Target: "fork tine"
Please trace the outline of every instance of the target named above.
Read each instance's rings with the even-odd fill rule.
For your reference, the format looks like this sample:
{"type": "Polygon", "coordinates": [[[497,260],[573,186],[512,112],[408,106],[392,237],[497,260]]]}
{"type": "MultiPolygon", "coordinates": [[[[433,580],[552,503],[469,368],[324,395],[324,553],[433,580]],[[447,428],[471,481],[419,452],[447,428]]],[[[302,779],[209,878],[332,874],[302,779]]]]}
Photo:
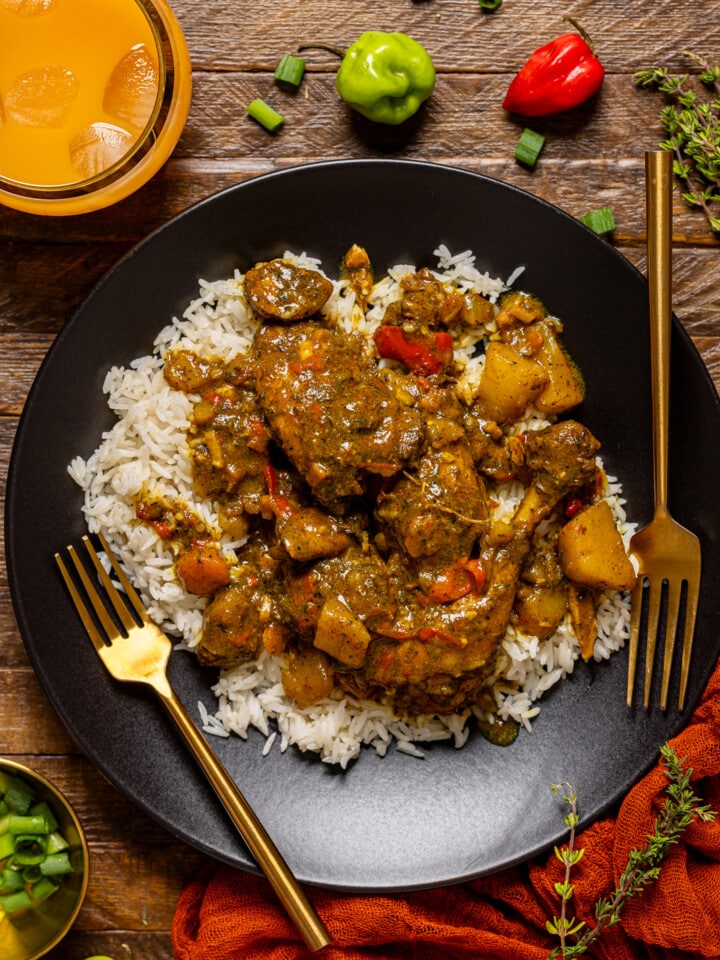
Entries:
{"type": "MultiPolygon", "coordinates": [[[[126,605],[101,562],[88,536],[84,535],[81,539],[110,600],[114,609],[127,632],[137,625],[126,605]]],[[[112,556],[108,550],[108,557],[112,556]]]]}
{"type": "Polygon", "coordinates": [[[146,623],[150,622],[146,609],[139,595],[125,574],[102,533],[98,532],[98,538],[115,573],[134,609],[142,621],[146,623]]]}
{"type": "Polygon", "coordinates": [[[643,601],[644,577],[639,574],[631,594],[631,617],[629,643],[629,654],[626,701],[628,708],[632,707],[639,641],[640,627],[643,601]]]}
{"type": "Polygon", "coordinates": [[[643,706],[646,710],[649,706],[650,692],[651,687],[659,622],[659,617],[662,588],[662,580],[658,586],[657,578],[648,577],[648,612],[644,685],[643,706]]]}
{"type": "Polygon", "coordinates": [[[660,709],[665,710],[667,706],[668,691],[675,645],[681,596],[682,580],[668,580],[667,613],[663,667],[661,686],[660,709]]]}
{"type": "Polygon", "coordinates": [[[106,609],[95,587],[91,581],[85,568],[72,545],[69,545],[67,550],[85,590],[87,596],[104,630],[109,641],[117,640],[122,636],[106,609]]]}
{"type": "Polygon", "coordinates": [[[66,586],[71,596],[71,598],[89,637],[98,652],[105,646],[105,642],[97,629],[87,608],[82,598],[59,553],[55,553],[55,559],[66,586]]]}
{"type": "Polygon", "coordinates": [[[694,632],[699,596],[699,577],[688,578],[687,589],[684,642],[682,651],[680,685],[678,704],[680,711],[684,708],[694,636],[694,632]]]}

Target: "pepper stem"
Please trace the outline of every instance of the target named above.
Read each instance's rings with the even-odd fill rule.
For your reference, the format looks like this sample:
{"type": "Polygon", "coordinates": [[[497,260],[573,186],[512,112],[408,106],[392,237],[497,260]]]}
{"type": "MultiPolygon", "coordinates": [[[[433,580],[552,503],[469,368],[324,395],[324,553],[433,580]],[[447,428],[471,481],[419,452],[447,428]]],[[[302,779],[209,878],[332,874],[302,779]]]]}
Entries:
{"type": "Polygon", "coordinates": [[[562,18],[572,24],[587,44],[593,54],[595,53],[594,47],[588,34],[575,18],[569,15],[564,15],[562,18]]]}
{"type": "Polygon", "coordinates": [[[337,46],[320,42],[308,42],[298,45],[298,51],[301,52],[310,49],[320,49],[328,51],[342,58],[345,56],[345,50],[337,46]]]}

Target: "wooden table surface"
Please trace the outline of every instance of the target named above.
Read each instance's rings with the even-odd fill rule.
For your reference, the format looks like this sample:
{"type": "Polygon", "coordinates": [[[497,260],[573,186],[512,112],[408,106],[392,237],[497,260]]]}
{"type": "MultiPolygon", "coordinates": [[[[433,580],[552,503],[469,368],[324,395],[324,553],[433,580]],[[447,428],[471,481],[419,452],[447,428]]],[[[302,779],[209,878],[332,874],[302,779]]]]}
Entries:
{"type": "MultiPolygon", "coordinates": [[[[720,21],[715,0],[573,0],[564,8],[549,0],[505,0],[497,13],[482,13],[476,0],[319,0],[300,4],[295,0],[174,0],[173,6],[186,35],[194,69],[193,101],[186,129],[171,159],[153,181],[132,197],[105,211],[64,219],[27,215],[0,206],[0,491],[3,495],[15,430],[36,371],[56,335],[104,272],[140,239],[192,203],[224,187],[273,170],[320,159],[390,156],[452,164],[510,182],[579,216],[594,208],[611,205],[618,225],[612,243],[631,261],[644,270],[643,156],[663,138],[659,117],[662,97],[635,88],[633,71],[659,65],[684,73],[689,61],[680,52],[690,49],[716,63],[720,60],[720,21]],[[273,137],[244,115],[245,105],[257,96],[277,102],[272,73],[281,55],[310,39],[346,45],[367,29],[402,30],[424,43],[439,71],[436,89],[412,133],[357,124],[334,90],[335,59],[329,54],[313,54],[310,68],[284,129],[273,137]],[[525,170],[512,159],[522,124],[500,108],[510,78],[533,49],[567,29],[560,14],[576,15],[591,36],[608,73],[599,98],[571,113],[527,124],[547,135],[546,147],[534,171],[525,170]]],[[[95,952],[121,959],[143,960],[172,958],[169,930],[178,894],[205,857],[174,840],[116,792],[78,750],[54,714],[30,667],[13,613],[4,558],[0,562],[0,753],[30,764],[57,782],[75,803],[91,844],[92,872],[87,900],[71,934],[49,957],[76,960],[95,952]]],[[[674,308],[710,368],[716,386],[720,381],[720,243],[703,218],[676,194],[674,208],[674,308]]]]}

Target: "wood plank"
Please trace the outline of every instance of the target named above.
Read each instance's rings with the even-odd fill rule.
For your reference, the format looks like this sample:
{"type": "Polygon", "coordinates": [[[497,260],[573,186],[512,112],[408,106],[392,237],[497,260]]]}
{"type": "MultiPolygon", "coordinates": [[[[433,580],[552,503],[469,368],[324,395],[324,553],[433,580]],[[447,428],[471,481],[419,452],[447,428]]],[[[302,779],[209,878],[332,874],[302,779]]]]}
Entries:
{"type": "MultiPolygon", "coordinates": [[[[474,157],[468,160],[446,152],[433,158],[433,162],[471,171],[511,184],[560,207],[573,216],[580,216],[594,208],[607,205],[613,208],[617,223],[616,242],[621,245],[636,245],[644,242],[643,158],[611,163],[591,158],[569,160],[560,155],[557,159],[547,158],[533,171],[522,169],[510,156],[504,159],[474,157]]],[[[306,156],[258,160],[226,159],[213,161],[177,158],[168,162],[162,178],[158,177],[123,203],[123,211],[98,211],[96,219],[70,218],[63,225],[66,242],[102,243],[107,238],[130,245],[164,224],[172,217],[216,192],[256,176],[297,166],[312,159],[306,156]]],[[[717,251],[720,241],[713,236],[702,215],[676,196],[674,206],[674,243],[679,246],[696,246],[717,251]]],[[[40,217],[25,220],[16,212],[0,207],[0,243],[13,233],[22,230],[26,241],[47,243],[57,229],[56,218],[40,217]]],[[[253,151],[258,152],[263,148],[256,146],[253,151]]],[[[405,152],[412,159],[412,151],[405,152]]]]}
{"type": "MultiPolygon", "coordinates": [[[[535,48],[570,28],[562,19],[562,10],[544,3],[518,5],[508,2],[490,16],[466,0],[445,0],[441,3],[417,2],[399,5],[371,3],[358,10],[357,0],[335,0],[304,5],[275,3],[270,0],[255,0],[251,16],[239,16],[234,0],[209,0],[202,5],[202,16],[198,16],[195,0],[175,0],[172,6],[186,34],[195,70],[244,68],[273,70],[282,54],[293,51],[300,40],[322,41],[347,46],[365,29],[402,30],[426,45],[439,71],[469,70],[514,73],[535,48]]],[[[709,15],[686,13],[670,0],[630,4],[621,0],[605,0],[601,3],[586,2],[576,14],[592,37],[608,72],[633,71],[647,66],[684,64],[680,51],[697,47],[709,55],[718,48],[719,28],[709,15]]]]}
{"type": "MultiPolygon", "coordinates": [[[[644,235],[643,158],[644,150],[656,147],[663,134],[659,123],[660,97],[634,88],[630,76],[609,77],[602,101],[558,117],[534,121],[532,126],[548,138],[536,170],[527,171],[512,159],[522,122],[509,118],[500,107],[504,81],[498,77],[447,77],[439,79],[437,90],[418,119],[400,129],[371,124],[349,110],[337,97],[332,76],[311,75],[301,94],[293,98],[278,92],[269,76],[247,73],[199,74],[189,122],[173,157],[153,182],[112,209],[77,218],[31,217],[0,207],[0,239],[56,240],[61,222],[63,241],[82,240],[100,244],[112,239],[120,244],[132,243],[191,204],[223,188],[253,176],[320,158],[330,159],[400,156],[459,166],[502,179],[558,204],[575,216],[594,206],[613,205],[618,223],[618,238],[640,241],[644,235]],[[244,104],[259,94],[283,110],[289,121],[274,138],[244,115],[244,104]],[[627,129],[638,130],[637,136],[629,141],[627,129]]],[[[676,242],[716,247],[720,241],[713,237],[701,214],[677,199],[675,215],[676,242]]]]}

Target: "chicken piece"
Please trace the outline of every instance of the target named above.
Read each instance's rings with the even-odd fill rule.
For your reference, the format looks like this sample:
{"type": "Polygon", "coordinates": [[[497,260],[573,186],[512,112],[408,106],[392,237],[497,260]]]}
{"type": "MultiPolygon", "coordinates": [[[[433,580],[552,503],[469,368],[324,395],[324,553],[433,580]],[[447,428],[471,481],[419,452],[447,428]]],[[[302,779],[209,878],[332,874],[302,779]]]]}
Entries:
{"type": "Polygon", "coordinates": [[[253,392],[226,383],[210,389],[195,407],[194,419],[188,434],[188,444],[192,463],[193,487],[196,495],[214,498],[228,493],[241,502],[248,513],[259,513],[260,499],[266,491],[266,473],[269,460],[267,447],[269,436],[253,392]]]}
{"type": "Polygon", "coordinates": [[[362,309],[366,308],[374,283],[373,271],[370,259],[365,249],[354,243],[348,250],[342,260],[340,274],[341,278],[347,280],[350,287],[354,292],[356,302],[362,309]]]}
{"type": "Polygon", "coordinates": [[[319,272],[300,267],[285,259],[276,259],[258,264],[246,272],[244,283],[245,295],[252,308],[263,318],[289,324],[317,314],[327,302],[333,291],[333,284],[319,272]]]}
{"type": "Polygon", "coordinates": [[[388,693],[397,707],[412,712],[451,712],[479,699],[493,672],[498,650],[506,632],[518,586],[519,575],[529,553],[537,526],[567,493],[585,485],[596,469],[595,456],[599,444],[585,427],[572,423],[551,425],[527,440],[526,459],[534,477],[510,523],[504,523],[503,536],[494,536],[492,528],[484,540],[480,558],[487,577],[484,585],[448,605],[412,602],[406,594],[402,594],[399,619],[387,627],[376,627],[362,671],[337,671],[338,682],[361,695],[378,695],[378,690],[388,693]]]}
{"type": "Polygon", "coordinates": [[[196,652],[200,665],[227,669],[257,658],[263,649],[263,637],[269,627],[282,623],[281,612],[273,595],[277,590],[277,563],[271,556],[266,545],[258,534],[254,534],[243,547],[236,550],[237,563],[233,566],[231,583],[215,593],[205,608],[201,636],[196,652]]]}
{"type": "Polygon", "coordinates": [[[288,571],[285,588],[277,600],[288,620],[302,637],[313,640],[323,606],[328,599],[340,599],[354,615],[360,619],[370,631],[391,623],[397,609],[397,585],[391,569],[371,543],[363,544],[353,542],[350,547],[339,556],[319,560],[305,569],[288,571]]]}
{"type": "Polygon", "coordinates": [[[593,591],[581,587],[571,582],[568,587],[568,605],[574,632],[578,640],[582,657],[586,660],[590,659],[593,655],[595,643],[598,634],[596,612],[596,597],[593,591]]]}
{"type": "Polygon", "coordinates": [[[257,590],[251,577],[244,577],[216,593],[204,611],[202,635],[196,650],[199,663],[204,666],[230,668],[257,658],[260,652],[263,626],[261,621],[257,590]]]}
{"type": "Polygon", "coordinates": [[[449,288],[427,268],[422,269],[403,277],[400,283],[402,294],[401,299],[390,305],[383,320],[384,324],[408,325],[416,329],[425,328],[433,329],[454,327],[466,313],[467,305],[463,296],[458,290],[449,288]]]}
{"type": "MultiPolygon", "coordinates": [[[[415,474],[401,477],[390,492],[379,497],[375,515],[389,545],[399,550],[418,578],[423,590],[429,591],[436,579],[461,559],[470,557],[473,546],[485,528],[488,515],[485,486],[475,469],[468,445],[463,437],[438,449],[430,448],[421,459],[415,474]]],[[[446,418],[439,418],[441,424],[446,418]]]]}
{"type": "Polygon", "coordinates": [[[280,525],[279,534],[282,543],[291,559],[300,562],[306,562],[339,555],[350,546],[351,538],[340,526],[336,520],[315,507],[305,507],[291,513],[285,521],[280,525]]]}
{"type": "Polygon", "coordinates": [[[332,512],[343,513],[348,509],[348,499],[362,494],[371,475],[390,477],[419,455],[424,441],[424,426],[419,413],[400,402],[385,381],[375,374],[355,338],[312,324],[300,324],[289,327],[265,326],[256,335],[254,348],[257,365],[257,390],[261,407],[278,443],[308,485],[318,501],[332,512]]]}
{"type": "Polygon", "coordinates": [[[582,490],[594,482],[598,470],[595,456],[600,447],[599,442],[586,427],[576,421],[569,420],[554,424],[537,431],[529,431],[525,440],[524,467],[532,473],[532,485],[527,489],[519,509],[514,516],[512,525],[517,535],[530,536],[540,520],[547,516],[558,501],[569,492],[582,490]]]}

